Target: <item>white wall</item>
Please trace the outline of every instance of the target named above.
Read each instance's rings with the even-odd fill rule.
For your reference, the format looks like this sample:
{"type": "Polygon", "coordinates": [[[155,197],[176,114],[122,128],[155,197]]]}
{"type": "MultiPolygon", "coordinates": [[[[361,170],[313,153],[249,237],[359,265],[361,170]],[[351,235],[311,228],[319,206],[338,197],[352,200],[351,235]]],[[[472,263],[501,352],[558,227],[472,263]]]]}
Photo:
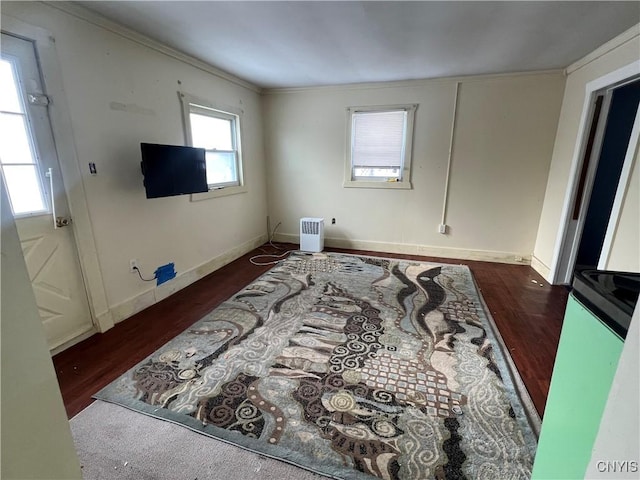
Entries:
{"type": "MultiPolygon", "coordinates": [[[[28,2],[2,4],[2,14],[44,29],[54,36],[71,123],[75,150],[77,157],[108,306],[117,322],[238,256],[264,240],[266,233],[266,190],[260,95],[254,90],[217,76],[48,5],[28,2]],[[185,144],[178,93],[179,89],[219,104],[243,109],[242,132],[246,193],[196,202],[185,196],[146,200],[140,168],[140,142],[185,144]],[[137,259],[145,275],[151,277],[158,266],[174,261],[179,277],[156,290],[153,283],[145,283],[129,271],[129,259],[137,259]],[[90,176],[88,162],[96,163],[98,175],[90,176]]],[[[72,191],[77,185],[66,183],[67,190],[72,191]]]]}
{"type": "MultiPolygon", "coordinates": [[[[534,251],[534,255],[537,261],[533,263],[543,275],[549,278],[549,270],[552,266],[556,247],[558,232],[561,226],[563,207],[567,193],[571,185],[571,171],[585,98],[586,85],[590,82],[640,59],[640,37],[638,33],[640,26],[636,26],[628,32],[608,43],[609,48],[602,48],[578,62],[567,78],[562,106],[544,200],[534,251]],[[621,44],[620,38],[624,38],[621,44]]],[[[631,199],[640,186],[637,182],[630,187],[631,199]]]]}
{"type": "Polygon", "coordinates": [[[62,399],[26,268],[16,228],[6,195],[4,183],[0,181],[1,231],[1,311],[0,334],[1,341],[0,372],[1,384],[0,415],[2,419],[0,460],[1,468],[0,477],[7,480],[16,479],[81,479],[82,477],[62,399]]]}
{"type": "Polygon", "coordinates": [[[518,255],[526,262],[533,250],[563,91],[564,77],[559,73],[530,74],[322,88],[270,91],[264,98],[264,117],[268,174],[269,211],[272,225],[282,221],[277,238],[296,241],[299,217],[314,216],[337,219],[336,226],[326,226],[327,244],[332,245],[463,258],[482,258],[513,262],[518,255]],[[353,106],[402,104],[417,103],[412,166],[413,190],[399,190],[343,188],[346,136],[346,107],[353,106]],[[442,212],[456,80],[461,80],[451,174],[447,223],[451,227],[448,235],[437,234],[442,212]]]}

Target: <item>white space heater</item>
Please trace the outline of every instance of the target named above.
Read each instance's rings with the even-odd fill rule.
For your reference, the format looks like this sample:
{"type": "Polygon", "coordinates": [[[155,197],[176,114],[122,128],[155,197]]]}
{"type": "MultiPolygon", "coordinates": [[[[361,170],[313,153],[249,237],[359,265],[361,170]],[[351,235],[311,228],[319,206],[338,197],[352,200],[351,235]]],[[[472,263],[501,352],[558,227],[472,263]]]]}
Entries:
{"type": "Polygon", "coordinates": [[[307,217],[300,219],[300,250],[308,252],[321,252],[324,247],[324,218],[311,218],[307,217]]]}

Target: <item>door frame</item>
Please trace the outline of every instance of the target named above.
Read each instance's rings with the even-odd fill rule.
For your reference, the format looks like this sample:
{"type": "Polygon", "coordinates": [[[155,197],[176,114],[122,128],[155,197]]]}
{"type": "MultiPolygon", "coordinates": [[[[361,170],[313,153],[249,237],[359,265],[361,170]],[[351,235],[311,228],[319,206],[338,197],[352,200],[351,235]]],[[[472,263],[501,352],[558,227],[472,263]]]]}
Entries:
{"type": "Polygon", "coordinates": [[[52,350],[52,355],[97,332],[103,332],[113,327],[114,323],[108,302],[87,202],[81,169],[76,150],[70,113],[63,86],[62,75],[55,47],[55,39],[47,30],[24,22],[7,14],[2,15],[2,32],[23,38],[34,42],[46,93],[52,100],[48,108],[56,150],[72,219],[72,227],[93,325],[94,329],[52,350]]]}
{"type": "MultiPolygon", "coordinates": [[[[569,180],[566,191],[562,209],[560,225],[557,234],[549,276],[550,284],[570,284],[573,268],[581,235],[580,228],[572,228],[572,209],[577,190],[592,119],[594,114],[595,100],[596,96],[604,90],[615,86],[640,74],[640,59],[587,83],[585,90],[585,96],[580,123],[570,170],[569,180]]],[[[633,155],[638,147],[640,123],[636,116],[616,194],[598,267],[603,269],[609,256],[613,238],[621,211],[622,203],[629,183],[633,160],[633,155]]],[[[586,210],[584,207],[580,212],[577,225],[584,225],[586,210]]],[[[585,185],[585,193],[591,193],[593,178],[585,185]]],[[[597,161],[593,168],[597,167],[597,161]]]]}

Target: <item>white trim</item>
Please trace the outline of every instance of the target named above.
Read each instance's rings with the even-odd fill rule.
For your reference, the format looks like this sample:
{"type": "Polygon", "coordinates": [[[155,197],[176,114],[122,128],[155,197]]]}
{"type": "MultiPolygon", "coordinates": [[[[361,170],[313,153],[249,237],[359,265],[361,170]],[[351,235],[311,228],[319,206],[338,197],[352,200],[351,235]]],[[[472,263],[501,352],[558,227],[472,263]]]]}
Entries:
{"type": "Polygon", "coordinates": [[[242,126],[244,110],[235,107],[219,104],[179,90],[178,95],[181,102],[185,144],[193,147],[190,114],[194,110],[198,113],[232,121],[233,139],[236,155],[236,162],[237,180],[226,184],[217,184],[212,188],[210,183],[208,192],[196,194],[191,194],[191,201],[199,201],[247,192],[247,188],[245,184],[242,148],[242,126]]]}
{"type": "Polygon", "coordinates": [[[215,198],[245,193],[249,190],[246,185],[240,185],[238,186],[232,186],[226,187],[216,188],[207,192],[201,193],[195,193],[190,195],[190,202],[197,202],[215,198]]]}
{"type": "MultiPolygon", "coordinates": [[[[568,218],[568,228],[563,241],[562,254],[557,275],[559,283],[569,283],[574,269],[580,243],[586,220],[589,205],[599,163],[599,159],[607,124],[607,119],[612,97],[612,91],[606,91],[604,96],[590,157],[588,160],[589,166],[585,179],[582,197],[573,201],[571,207],[575,207],[575,202],[579,202],[580,208],[578,219],[568,218]]],[[[594,109],[596,96],[602,94],[601,90],[592,96],[593,100],[591,108],[594,109]]],[[[579,178],[576,174],[574,189],[578,186],[579,178]]],[[[593,122],[593,111],[590,115],[589,125],[593,122]]],[[[586,140],[581,148],[586,149],[586,140]]],[[[585,133],[587,139],[590,132],[585,133]]],[[[581,158],[585,157],[583,152],[581,158]]]]}
{"type": "Polygon", "coordinates": [[[629,64],[590,82],[586,86],[586,93],[592,93],[604,88],[610,87],[616,84],[624,81],[632,77],[640,74],[640,60],[637,60],[629,64]]]}
{"type": "Polygon", "coordinates": [[[247,81],[215,67],[203,61],[167,46],[159,42],[128,28],[114,22],[101,15],[94,12],[84,7],[71,2],[46,1],[41,3],[96,26],[160,53],[217,77],[235,84],[257,93],[261,92],[261,88],[247,81]]]}
{"type": "Polygon", "coordinates": [[[138,294],[112,307],[113,318],[116,323],[120,322],[146,308],[168,297],[174,293],[203,278],[213,272],[239,258],[247,253],[264,244],[267,240],[267,233],[260,235],[229,250],[200,265],[181,273],[172,280],[138,294]]]}
{"type": "Polygon", "coordinates": [[[378,189],[389,189],[410,190],[412,189],[412,185],[410,181],[386,181],[382,180],[378,181],[349,180],[343,180],[343,188],[355,188],[378,189]]]}
{"type": "MultiPolygon", "coordinates": [[[[432,246],[428,245],[394,243],[363,240],[354,240],[343,238],[325,238],[325,246],[331,247],[373,251],[387,253],[417,255],[433,257],[467,260],[483,261],[523,265],[531,265],[531,255],[527,253],[483,250],[474,250],[458,248],[432,246]]],[[[274,241],[299,244],[299,234],[277,233],[274,237],[274,241]]]]}
{"type": "Polygon", "coordinates": [[[585,66],[639,36],[640,34],[640,23],[639,23],[609,41],[587,55],[568,66],[565,70],[566,76],[585,66]]]}
{"type": "Polygon", "coordinates": [[[181,100],[185,99],[187,103],[224,113],[234,115],[239,117],[244,114],[244,110],[237,107],[212,101],[183,91],[178,91],[178,94],[181,100]]]}
{"type": "Polygon", "coordinates": [[[548,279],[550,271],[549,267],[545,264],[538,258],[534,255],[532,255],[531,260],[531,267],[543,277],[543,278],[548,279]]]}
{"type": "Polygon", "coordinates": [[[631,174],[636,152],[639,146],[640,132],[640,108],[638,108],[625,157],[609,221],[604,240],[601,254],[597,268],[601,270],[607,269],[607,267],[615,235],[620,218],[623,202],[629,187],[631,174]]]}
{"type": "Polygon", "coordinates": [[[587,92],[583,106],[578,133],[569,175],[569,184],[565,194],[559,228],[557,232],[548,281],[552,284],[558,283],[558,278],[560,267],[560,261],[562,257],[565,237],[569,230],[569,224],[571,220],[571,209],[576,192],[577,184],[579,180],[579,169],[581,165],[580,159],[583,157],[586,146],[585,140],[588,133],[587,129],[590,122],[592,120],[594,108],[593,103],[593,92],[587,92]]]}
{"type": "Polygon", "coordinates": [[[571,215],[571,209],[577,186],[582,157],[584,153],[589,126],[593,111],[592,102],[597,91],[615,84],[640,73],[640,59],[587,83],[585,90],[585,97],[571,165],[569,178],[562,209],[561,219],[556,238],[548,280],[553,284],[566,282],[566,279],[559,279],[560,261],[562,256],[565,237],[567,233],[571,215]]]}
{"type": "Polygon", "coordinates": [[[382,82],[357,83],[319,86],[298,87],[266,88],[261,91],[261,95],[267,95],[290,94],[312,92],[333,91],[338,92],[356,90],[393,88],[418,88],[430,85],[434,83],[455,82],[467,83],[470,82],[512,77],[517,77],[539,75],[560,75],[564,76],[564,69],[552,69],[535,71],[487,74],[446,77],[436,77],[423,79],[390,81],[382,82]]]}
{"type": "Polygon", "coordinates": [[[76,150],[70,113],[63,87],[62,76],[56,50],[54,37],[45,29],[28,24],[7,14],[2,14],[2,31],[34,40],[43,76],[45,90],[52,101],[48,108],[59,163],[65,186],[74,185],[74,189],[65,188],[73,221],[72,225],[82,273],[93,323],[98,331],[104,332],[113,326],[92,226],[86,198],[84,181],[76,150]]]}

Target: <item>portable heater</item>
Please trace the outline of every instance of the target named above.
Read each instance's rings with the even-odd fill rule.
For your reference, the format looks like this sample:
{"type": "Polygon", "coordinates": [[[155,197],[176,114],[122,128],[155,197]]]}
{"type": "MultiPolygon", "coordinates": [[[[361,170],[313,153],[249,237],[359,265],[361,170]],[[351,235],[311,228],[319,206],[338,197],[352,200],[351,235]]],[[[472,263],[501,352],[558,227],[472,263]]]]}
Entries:
{"type": "Polygon", "coordinates": [[[324,218],[308,218],[300,218],[300,250],[308,252],[321,252],[324,247],[324,218]]]}

